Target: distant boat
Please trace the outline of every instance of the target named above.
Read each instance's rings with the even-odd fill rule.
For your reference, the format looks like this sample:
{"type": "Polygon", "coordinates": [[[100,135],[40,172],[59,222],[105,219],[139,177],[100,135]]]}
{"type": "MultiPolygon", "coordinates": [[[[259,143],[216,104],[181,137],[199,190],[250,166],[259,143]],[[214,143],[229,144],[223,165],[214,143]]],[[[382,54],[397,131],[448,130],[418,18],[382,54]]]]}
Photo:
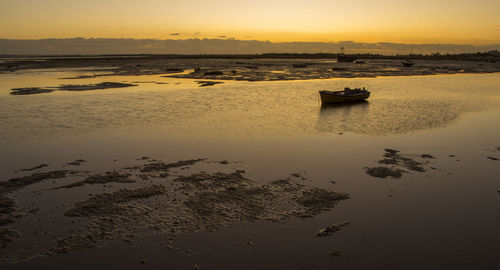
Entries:
{"type": "Polygon", "coordinates": [[[354,56],[345,55],[344,51],[344,47],[342,45],[341,49],[340,54],[337,55],[337,62],[352,62],[356,60],[358,58],[354,56]]]}
{"type": "Polygon", "coordinates": [[[370,95],[370,91],[363,89],[351,89],[347,87],[341,91],[333,91],[323,90],[319,91],[320,98],[323,104],[332,103],[339,103],[354,102],[361,101],[367,99],[370,95]]]}
{"type": "Polygon", "coordinates": [[[409,60],[404,60],[400,63],[402,63],[404,67],[410,67],[414,65],[415,63],[413,61],[409,60]]]}
{"type": "MultiPolygon", "coordinates": [[[[402,63],[404,67],[410,67],[414,65],[415,63],[409,59],[406,59],[401,62],[402,63]]],[[[413,54],[413,42],[411,46],[411,51],[410,56],[414,55],[413,54]]]]}

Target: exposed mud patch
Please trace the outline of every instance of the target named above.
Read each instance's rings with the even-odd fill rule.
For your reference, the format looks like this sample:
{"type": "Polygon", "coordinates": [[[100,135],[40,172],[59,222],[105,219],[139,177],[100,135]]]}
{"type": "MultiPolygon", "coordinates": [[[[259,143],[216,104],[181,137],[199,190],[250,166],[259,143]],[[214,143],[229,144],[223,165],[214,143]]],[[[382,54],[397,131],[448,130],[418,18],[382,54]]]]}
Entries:
{"type": "MultiPolygon", "coordinates": [[[[332,209],[340,201],[350,197],[346,194],[304,185],[306,172],[294,173],[289,177],[266,183],[258,182],[247,178],[243,170],[231,169],[227,161],[205,161],[205,159],[192,159],[168,163],[148,158],[139,160],[137,165],[89,176],[64,170],[33,174],[28,176],[11,179],[0,186],[1,195],[44,180],[69,177],[73,180],[71,184],[49,189],[45,184],[34,192],[30,191],[22,195],[49,197],[53,195],[65,197],[65,205],[51,205],[49,210],[46,205],[37,205],[34,215],[40,210],[45,215],[39,215],[38,220],[43,228],[37,230],[54,235],[49,238],[45,238],[36,233],[23,235],[15,232],[17,221],[15,215],[16,201],[4,196],[0,196],[0,224],[12,226],[12,230],[6,229],[2,231],[2,245],[7,246],[1,254],[0,258],[15,258],[23,259],[27,253],[9,249],[7,244],[14,240],[24,244],[34,241],[45,242],[34,249],[30,256],[64,253],[102,246],[113,241],[122,241],[132,243],[144,234],[155,233],[175,249],[177,239],[180,235],[204,231],[212,231],[235,223],[246,222],[285,222],[292,218],[309,218],[332,209]],[[80,189],[75,194],[78,199],[72,199],[71,188],[87,185],[102,184],[115,183],[111,191],[99,193],[100,189],[80,189]],[[197,167],[194,174],[189,172],[190,166],[203,162],[200,166],[207,166],[212,172],[200,172],[197,167]],[[169,172],[174,169],[182,169],[174,175],[169,172]],[[223,172],[216,172],[218,166],[223,172]],[[49,219],[64,221],[59,223],[49,219]],[[69,190],[60,191],[61,187],[69,190]]],[[[21,213],[30,213],[32,206],[25,206],[21,213]]],[[[75,159],[76,164],[83,161],[75,159]]]]}
{"type": "Polygon", "coordinates": [[[394,178],[400,178],[402,175],[402,171],[397,169],[393,169],[386,167],[373,167],[371,168],[365,168],[366,173],[374,177],[383,178],[391,177],[394,178]]]}
{"type": "Polygon", "coordinates": [[[342,254],[342,250],[340,249],[335,249],[331,251],[328,253],[328,255],[333,256],[340,256],[342,254]]]}
{"type": "Polygon", "coordinates": [[[118,183],[130,183],[135,182],[134,180],[130,179],[130,174],[121,174],[115,171],[111,172],[107,172],[103,174],[92,175],[81,181],[76,182],[71,184],[59,187],[56,189],[63,188],[70,188],[79,187],[88,184],[95,185],[95,184],[118,183]]]}
{"type": "Polygon", "coordinates": [[[4,196],[0,196],[0,216],[9,215],[13,213],[16,205],[15,200],[12,199],[4,196]]]}
{"type": "Polygon", "coordinates": [[[184,69],[174,68],[167,68],[166,70],[165,68],[165,73],[180,73],[184,72],[184,69]]]}
{"type": "Polygon", "coordinates": [[[88,217],[107,214],[112,214],[114,215],[123,214],[127,209],[126,203],[135,200],[147,198],[153,196],[162,194],[164,190],[164,186],[160,185],[152,185],[134,190],[126,189],[122,189],[116,192],[99,194],[92,197],[86,200],[78,202],[71,208],[67,210],[64,214],[71,217],[88,217]]]}
{"type": "Polygon", "coordinates": [[[43,88],[39,87],[29,87],[27,88],[15,88],[11,89],[11,95],[29,95],[36,94],[49,93],[54,91],[54,89],[43,88]]]}
{"type": "Polygon", "coordinates": [[[34,173],[28,176],[23,177],[13,178],[5,182],[0,182],[0,194],[14,191],[23,187],[37,183],[45,180],[52,179],[64,178],[71,171],[65,170],[58,170],[54,171],[34,173]]]}
{"type": "Polygon", "coordinates": [[[69,77],[59,78],[62,79],[66,80],[71,79],[69,80],[74,79],[88,79],[95,78],[103,75],[99,75],[95,74],[97,75],[82,75],[71,77],[69,77]]]}
{"type": "Polygon", "coordinates": [[[0,195],[0,226],[8,225],[9,224],[14,223],[15,218],[16,218],[13,214],[15,210],[16,206],[16,201],[10,198],[3,196],[0,195]]]}
{"type": "Polygon", "coordinates": [[[48,166],[50,165],[46,164],[42,163],[43,164],[40,164],[34,167],[30,168],[20,169],[15,171],[15,172],[30,171],[37,170],[48,166]]]}
{"type": "MultiPolygon", "coordinates": [[[[315,188],[310,188],[287,179],[275,181],[267,185],[257,183],[243,176],[244,171],[238,170],[232,173],[199,173],[175,178],[171,181],[167,181],[169,188],[162,185],[153,185],[134,190],[124,189],[116,192],[97,195],[77,203],[65,212],[67,217],[92,218],[87,226],[76,232],[58,239],[50,251],[54,253],[68,252],[98,246],[110,240],[132,241],[138,230],[149,229],[174,241],[179,234],[200,231],[211,231],[235,222],[253,222],[266,221],[282,222],[292,217],[307,218],[332,209],[337,202],[349,198],[346,194],[315,188]]],[[[186,160],[177,164],[186,164],[186,160]]],[[[189,164],[200,161],[192,160],[189,164]]]]}
{"type": "Polygon", "coordinates": [[[68,163],[65,165],[70,165],[77,166],[81,165],[81,164],[86,162],[86,161],[82,159],[78,159],[76,160],[68,163]]]}
{"type": "Polygon", "coordinates": [[[417,172],[424,172],[426,171],[424,167],[430,163],[429,159],[435,159],[433,155],[428,154],[416,155],[403,154],[398,150],[390,149],[388,148],[383,150],[386,152],[382,155],[385,157],[377,162],[380,164],[388,165],[385,167],[381,166],[375,167],[365,167],[366,173],[374,177],[383,178],[391,177],[394,178],[400,178],[402,174],[410,171],[417,172]]]}
{"type": "Polygon", "coordinates": [[[198,82],[199,87],[206,87],[224,83],[225,82],[213,81],[196,81],[197,84],[198,82]]]}
{"type": "Polygon", "coordinates": [[[56,90],[73,91],[101,90],[103,89],[122,88],[127,87],[138,86],[136,84],[132,84],[115,82],[103,82],[98,84],[78,85],[71,85],[73,84],[65,85],[61,85],[57,87],[44,87],[46,88],[39,87],[17,88],[11,89],[11,95],[28,95],[35,94],[48,93],[52,92],[56,90]]]}
{"type": "Polygon", "coordinates": [[[350,221],[341,221],[343,222],[336,223],[322,229],[318,231],[315,235],[317,237],[323,237],[328,236],[340,230],[345,226],[351,223],[350,221]]]}
{"type": "Polygon", "coordinates": [[[98,90],[104,89],[121,88],[128,87],[137,86],[136,84],[132,84],[115,82],[101,82],[103,83],[84,85],[62,85],[56,88],[59,90],[74,91],[98,90]]]}
{"type": "Polygon", "coordinates": [[[161,161],[157,161],[145,164],[140,169],[141,172],[166,172],[170,170],[171,169],[176,168],[193,165],[206,159],[193,159],[191,160],[186,160],[178,161],[173,163],[169,163],[167,164],[161,161]]]}
{"type": "Polygon", "coordinates": [[[302,195],[297,198],[296,201],[298,204],[303,206],[306,208],[304,212],[297,214],[303,217],[311,217],[326,211],[330,209],[335,205],[337,201],[347,199],[349,198],[347,194],[330,191],[323,189],[313,188],[305,191],[302,191],[302,195]]]}
{"type": "Polygon", "coordinates": [[[5,249],[9,243],[13,241],[14,238],[18,238],[20,234],[18,232],[11,229],[3,226],[13,223],[15,218],[13,215],[16,207],[16,203],[13,199],[0,195],[0,250],[5,249]]]}
{"type": "Polygon", "coordinates": [[[8,244],[12,242],[13,242],[14,239],[19,238],[20,235],[18,231],[8,228],[0,228],[0,250],[7,248],[8,244]]]}

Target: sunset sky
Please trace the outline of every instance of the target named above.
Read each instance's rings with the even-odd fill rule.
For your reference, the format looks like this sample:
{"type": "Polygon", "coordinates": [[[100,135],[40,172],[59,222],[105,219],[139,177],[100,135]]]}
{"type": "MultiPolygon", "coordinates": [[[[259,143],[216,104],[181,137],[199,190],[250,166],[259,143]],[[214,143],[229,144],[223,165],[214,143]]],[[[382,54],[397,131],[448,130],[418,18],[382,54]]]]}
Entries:
{"type": "Polygon", "coordinates": [[[315,41],[326,42],[348,40],[368,42],[487,44],[500,44],[500,0],[378,0],[347,0],[343,1],[325,0],[300,1],[296,0],[253,0],[249,1],[209,0],[73,0],[0,0],[0,38],[17,39],[65,38],[79,37],[177,39],[200,38],[234,38],[244,40],[269,40],[274,42],[293,41],[315,41]]]}

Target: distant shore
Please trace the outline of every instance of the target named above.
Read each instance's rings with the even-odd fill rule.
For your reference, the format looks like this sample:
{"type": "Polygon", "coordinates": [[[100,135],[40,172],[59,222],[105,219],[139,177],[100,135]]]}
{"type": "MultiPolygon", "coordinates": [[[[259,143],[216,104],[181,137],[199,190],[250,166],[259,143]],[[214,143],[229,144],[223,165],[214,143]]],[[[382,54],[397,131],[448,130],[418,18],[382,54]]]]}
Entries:
{"type": "MultiPolygon", "coordinates": [[[[121,59],[130,57],[135,59],[139,58],[144,59],[325,59],[336,58],[341,54],[335,53],[265,53],[261,54],[63,54],[59,55],[43,54],[34,55],[28,54],[0,54],[0,58],[46,58],[50,59],[65,58],[89,59],[102,58],[114,59],[115,58],[121,59]]],[[[397,54],[391,55],[364,53],[362,54],[348,54],[359,59],[405,59],[410,58],[414,59],[437,60],[459,60],[482,61],[491,60],[500,61],[500,50],[492,50],[494,51],[470,53],[448,54],[435,53],[429,54],[397,54]]]]}
{"type": "Polygon", "coordinates": [[[118,55],[96,56],[63,56],[17,57],[0,58],[0,74],[7,74],[18,71],[34,69],[46,69],[83,68],[87,71],[99,73],[106,70],[105,74],[89,75],[93,77],[118,76],[161,75],[178,78],[186,78],[208,80],[265,81],[298,80],[392,76],[404,76],[473,73],[489,73],[500,72],[500,61],[495,61],[499,56],[484,54],[437,55],[426,56],[420,55],[403,56],[399,55],[390,56],[376,55],[352,55],[356,60],[352,62],[337,62],[337,54],[271,54],[249,55],[118,55]],[[415,64],[410,67],[405,67],[402,63],[403,59],[411,59],[415,64]]]}

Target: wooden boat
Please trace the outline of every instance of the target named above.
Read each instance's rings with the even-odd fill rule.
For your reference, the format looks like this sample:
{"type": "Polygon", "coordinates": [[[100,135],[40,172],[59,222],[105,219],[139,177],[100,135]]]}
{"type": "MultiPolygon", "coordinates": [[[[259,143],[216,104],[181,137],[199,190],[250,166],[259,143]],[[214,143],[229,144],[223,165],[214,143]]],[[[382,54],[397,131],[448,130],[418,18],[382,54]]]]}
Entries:
{"type": "Polygon", "coordinates": [[[406,67],[410,67],[414,65],[415,63],[413,61],[409,60],[405,60],[403,61],[402,62],[403,66],[406,67]]]}
{"type": "Polygon", "coordinates": [[[370,92],[368,90],[355,88],[357,89],[346,88],[341,91],[333,91],[323,90],[319,91],[320,98],[323,104],[330,103],[337,103],[356,102],[361,101],[366,99],[370,96],[370,92]]]}

